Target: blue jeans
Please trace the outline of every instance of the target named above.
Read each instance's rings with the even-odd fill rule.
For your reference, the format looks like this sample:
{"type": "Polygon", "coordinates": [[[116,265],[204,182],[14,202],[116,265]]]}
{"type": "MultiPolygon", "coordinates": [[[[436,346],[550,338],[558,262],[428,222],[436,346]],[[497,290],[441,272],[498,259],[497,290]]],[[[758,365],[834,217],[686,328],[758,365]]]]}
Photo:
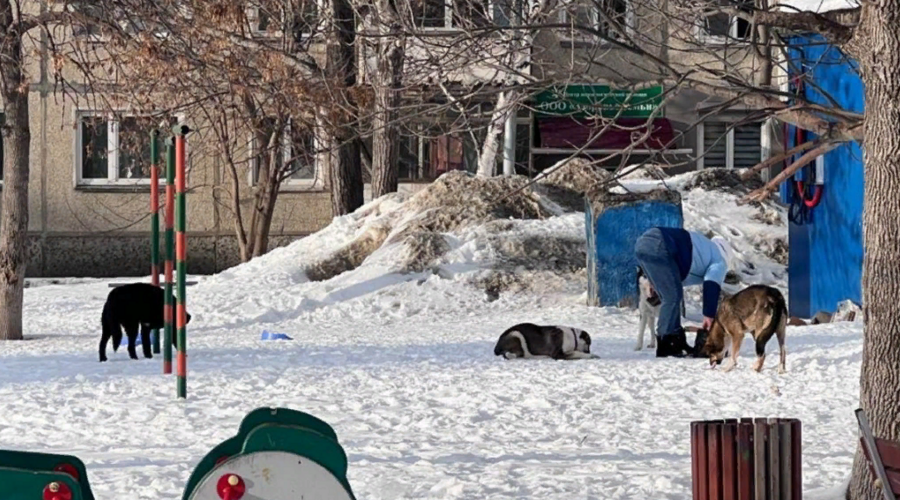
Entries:
{"type": "Polygon", "coordinates": [[[651,228],[639,237],[635,245],[635,257],[661,299],[661,307],[657,327],[657,333],[660,338],[679,332],[681,328],[680,306],[683,300],[683,287],[679,269],[675,257],[671,255],[663,239],[660,231],[656,228],[651,228]]]}

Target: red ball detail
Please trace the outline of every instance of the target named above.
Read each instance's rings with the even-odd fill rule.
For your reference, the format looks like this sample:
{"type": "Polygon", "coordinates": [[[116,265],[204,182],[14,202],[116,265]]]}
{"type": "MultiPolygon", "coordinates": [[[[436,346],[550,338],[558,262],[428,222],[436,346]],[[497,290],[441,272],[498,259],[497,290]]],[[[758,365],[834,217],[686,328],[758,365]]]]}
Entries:
{"type": "Polygon", "coordinates": [[[64,482],[57,482],[55,483],[51,483],[46,486],[43,491],[43,500],[72,500],[73,495],[71,489],[64,482]],[[53,491],[53,485],[56,485],[56,491],[53,491]]]}
{"type": "Polygon", "coordinates": [[[215,466],[217,466],[226,461],[230,458],[230,456],[224,455],[216,459],[215,466]]]}
{"type": "Polygon", "coordinates": [[[246,491],[246,486],[242,478],[235,474],[227,473],[222,475],[218,481],[216,490],[219,496],[223,500],[238,500],[243,496],[246,491]],[[233,485],[229,483],[229,478],[234,477],[237,479],[237,484],[233,485]]]}
{"type": "Polygon", "coordinates": [[[80,480],[80,475],[77,469],[72,465],[68,463],[63,463],[54,468],[54,471],[61,472],[65,473],[73,477],[76,481],[80,480]]]}

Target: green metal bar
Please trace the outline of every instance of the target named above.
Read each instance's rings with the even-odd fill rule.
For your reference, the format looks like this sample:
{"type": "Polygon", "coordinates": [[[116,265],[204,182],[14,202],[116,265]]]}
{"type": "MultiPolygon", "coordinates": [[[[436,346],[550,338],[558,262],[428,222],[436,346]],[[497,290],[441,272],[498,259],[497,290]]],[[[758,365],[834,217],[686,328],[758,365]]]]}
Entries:
{"type": "MultiPolygon", "coordinates": [[[[151,223],[151,283],[156,286],[159,286],[159,187],[159,158],[158,141],[159,131],[155,129],[151,132],[150,145],[150,151],[151,163],[150,167],[151,187],[150,201],[151,223]]],[[[150,333],[153,337],[153,343],[152,347],[154,355],[161,353],[159,329],[155,329],[150,333]]]]}
{"type": "Polygon", "coordinates": [[[165,321],[164,334],[164,355],[163,374],[171,374],[173,357],[172,346],[174,335],[174,313],[173,276],[175,253],[174,224],[175,160],[175,152],[174,141],[171,137],[166,140],[166,179],[165,202],[165,247],[166,251],[165,272],[165,306],[164,317],[165,321]]]}

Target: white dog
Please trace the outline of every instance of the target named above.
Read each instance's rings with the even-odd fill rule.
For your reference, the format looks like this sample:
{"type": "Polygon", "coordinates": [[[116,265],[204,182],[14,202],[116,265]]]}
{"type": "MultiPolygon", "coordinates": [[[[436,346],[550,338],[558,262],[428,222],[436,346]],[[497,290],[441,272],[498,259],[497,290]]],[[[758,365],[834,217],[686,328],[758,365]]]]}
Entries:
{"type": "Polygon", "coordinates": [[[639,351],[643,349],[644,335],[645,331],[649,326],[651,334],[648,348],[655,348],[656,342],[655,326],[657,322],[661,306],[661,299],[652,287],[650,280],[643,273],[642,269],[638,266],[637,273],[637,281],[639,293],[639,301],[638,306],[640,314],[640,322],[637,336],[637,340],[634,350],[639,351]]]}
{"type": "MultiPolygon", "coordinates": [[[[638,351],[642,350],[645,330],[649,328],[651,332],[648,348],[655,348],[657,337],[655,333],[656,325],[661,307],[661,299],[654,289],[649,279],[644,274],[641,268],[638,265],[637,272],[637,282],[639,293],[639,302],[638,306],[640,314],[640,321],[636,344],[634,349],[638,351]]],[[[682,316],[685,316],[685,305],[682,300],[681,306],[682,316]]]]}

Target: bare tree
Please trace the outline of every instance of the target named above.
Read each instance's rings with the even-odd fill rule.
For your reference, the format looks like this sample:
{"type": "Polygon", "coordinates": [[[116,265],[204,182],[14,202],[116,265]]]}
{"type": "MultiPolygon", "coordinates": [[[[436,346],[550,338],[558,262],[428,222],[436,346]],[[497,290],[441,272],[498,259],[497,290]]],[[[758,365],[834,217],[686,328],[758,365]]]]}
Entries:
{"type": "Polygon", "coordinates": [[[357,80],[355,43],[356,39],[356,26],[355,13],[350,0],[329,0],[327,16],[324,80],[328,82],[334,97],[319,109],[319,115],[327,127],[329,150],[333,151],[329,160],[330,181],[332,186],[332,203],[334,215],[342,215],[352,212],[363,204],[362,166],[357,133],[359,114],[357,99],[353,92],[357,80]]]}
{"type": "Polygon", "coordinates": [[[0,340],[19,340],[23,338],[22,323],[23,295],[27,256],[26,250],[28,219],[28,187],[30,158],[29,89],[25,66],[26,58],[23,47],[23,40],[29,28],[36,21],[22,12],[20,4],[15,5],[8,0],[0,0],[0,91],[5,109],[5,122],[0,125],[2,133],[4,182],[0,212],[0,340]]]}
{"type": "Polygon", "coordinates": [[[398,5],[404,5],[398,0],[375,0],[372,5],[372,14],[369,18],[370,31],[382,35],[365,40],[372,45],[371,50],[375,52],[375,62],[371,77],[373,97],[372,124],[372,152],[371,171],[372,196],[377,198],[388,193],[397,191],[399,168],[399,118],[404,64],[406,56],[406,38],[401,21],[401,15],[398,5]]]}

